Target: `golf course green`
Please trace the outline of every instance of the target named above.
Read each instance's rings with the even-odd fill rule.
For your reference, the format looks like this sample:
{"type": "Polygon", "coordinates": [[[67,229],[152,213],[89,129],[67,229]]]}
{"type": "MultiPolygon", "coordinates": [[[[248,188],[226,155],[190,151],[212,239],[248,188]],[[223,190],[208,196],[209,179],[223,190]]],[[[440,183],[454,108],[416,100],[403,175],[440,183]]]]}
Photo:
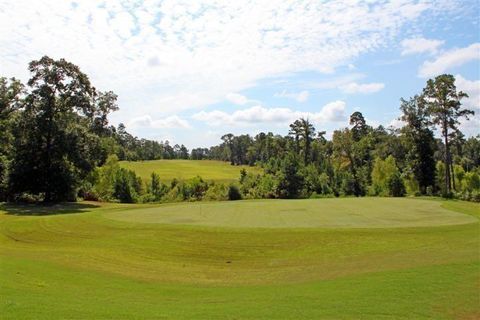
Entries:
{"type": "Polygon", "coordinates": [[[0,204],[0,319],[478,319],[480,315],[480,205],[470,202],[403,198],[341,198],[306,200],[267,200],[165,204],[122,204],[87,202],[64,204],[47,207],[23,205],[0,204]]]}

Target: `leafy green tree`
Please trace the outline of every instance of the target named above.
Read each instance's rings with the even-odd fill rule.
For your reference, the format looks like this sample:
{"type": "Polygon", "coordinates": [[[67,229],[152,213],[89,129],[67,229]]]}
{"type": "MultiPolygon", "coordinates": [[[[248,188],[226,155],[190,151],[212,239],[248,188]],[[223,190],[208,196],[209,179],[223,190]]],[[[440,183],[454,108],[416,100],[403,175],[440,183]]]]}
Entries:
{"type": "Polygon", "coordinates": [[[232,165],[234,164],[233,145],[233,141],[234,135],[230,133],[229,133],[222,136],[221,139],[226,147],[225,150],[225,155],[232,165]]]}
{"type": "Polygon", "coordinates": [[[22,104],[22,96],[24,91],[24,87],[19,80],[13,78],[9,80],[3,77],[0,77],[0,201],[4,201],[7,196],[6,191],[9,162],[11,158],[13,150],[12,145],[13,138],[12,131],[12,127],[18,111],[22,104]]]}
{"type": "Polygon", "coordinates": [[[295,145],[295,149],[294,151],[298,154],[300,150],[300,144],[301,128],[301,124],[300,120],[297,120],[293,123],[289,125],[290,129],[289,131],[289,135],[293,137],[295,142],[294,147],[295,145]]]}
{"type": "Polygon", "coordinates": [[[296,156],[290,153],[285,157],[281,163],[281,167],[279,172],[277,173],[277,177],[279,181],[277,192],[280,198],[298,198],[299,193],[303,186],[303,178],[299,172],[300,165],[296,156]]]}
{"type": "Polygon", "coordinates": [[[28,83],[29,90],[25,100],[25,108],[15,129],[15,156],[9,180],[9,189],[14,194],[26,192],[34,194],[43,194],[45,202],[75,199],[76,189],[82,179],[86,177],[94,168],[98,161],[97,154],[99,138],[92,130],[94,123],[106,123],[106,117],[108,113],[117,109],[116,102],[116,96],[111,92],[102,93],[97,91],[91,84],[88,78],[77,66],[62,59],[56,61],[44,55],[40,60],[32,61],[29,65],[31,77],[28,83]]]}
{"type": "Polygon", "coordinates": [[[334,131],[332,140],[334,153],[334,156],[337,162],[338,170],[348,169],[350,174],[351,175],[342,175],[346,181],[342,183],[346,194],[352,194],[356,196],[361,196],[365,194],[365,192],[358,173],[358,165],[359,159],[356,153],[355,142],[353,138],[353,134],[351,130],[347,128],[334,131]]]}
{"type": "Polygon", "coordinates": [[[471,192],[475,190],[480,190],[480,174],[474,171],[473,171],[465,173],[465,174],[462,184],[462,188],[467,191],[471,192]]]}
{"type": "Polygon", "coordinates": [[[311,145],[315,135],[315,129],[308,119],[302,118],[300,120],[300,135],[303,141],[304,148],[303,153],[304,151],[304,165],[308,165],[311,155],[311,145]]]}
{"type": "Polygon", "coordinates": [[[349,122],[352,127],[351,130],[353,137],[354,141],[358,141],[368,133],[369,127],[366,123],[366,121],[362,113],[358,111],[356,111],[350,116],[350,120],[349,122]]]}
{"type": "Polygon", "coordinates": [[[418,183],[420,194],[426,194],[427,186],[433,186],[435,182],[435,161],[434,156],[436,144],[432,130],[430,130],[430,122],[424,101],[420,96],[416,96],[407,100],[401,99],[401,104],[400,109],[402,113],[401,119],[406,125],[401,129],[401,133],[404,138],[403,143],[405,145],[407,165],[418,183]]]}
{"type": "Polygon", "coordinates": [[[379,158],[375,159],[375,160],[372,172],[372,189],[374,195],[391,196],[404,196],[405,192],[405,186],[402,179],[394,157],[390,155],[384,160],[379,158]]]}
{"type": "Polygon", "coordinates": [[[451,165],[452,161],[451,157],[449,140],[452,134],[458,131],[459,119],[464,117],[469,120],[469,116],[475,113],[471,110],[461,108],[461,100],[469,95],[461,91],[457,91],[455,84],[455,80],[454,75],[444,74],[428,80],[426,86],[423,90],[423,95],[427,109],[433,123],[440,127],[444,141],[445,149],[445,193],[450,194],[452,185],[451,172],[451,165]]]}
{"type": "Polygon", "coordinates": [[[402,178],[401,177],[400,173],[398,171],[389,177],[389,178],[387,182],[389,193],[390,196],[395,197],[401,197],[405,196],[406,192],[405,186],[402,178]]]}
{"type": "Polygon", "coordinates": [[[120,168],[120,169],[116,171],[115,179],[113,185],[113,197],[117,199],[123,203],[133,203],[137,202],[139,196],[142,192],[142,182],[140,178],[136,176],[135,172],[124,168],[120,168]]]}
{"type": "Polygon", "coordinates": [[[480,167],[480,134],[475,137],[471,137],[466,140],[463,146],[463,153],[461,161],[462,165],[466,171],[470,171],[476,167],[480,167]]]}
{"type": "Polygon", "coordinates": [[[153,196],[153,201],[160,201],[162,197],[167,191],[167,187],[163,184],[161,183],[160,178],[158,174],[152,171],[150,183],[147,188],[149,193],[153,196]]]}

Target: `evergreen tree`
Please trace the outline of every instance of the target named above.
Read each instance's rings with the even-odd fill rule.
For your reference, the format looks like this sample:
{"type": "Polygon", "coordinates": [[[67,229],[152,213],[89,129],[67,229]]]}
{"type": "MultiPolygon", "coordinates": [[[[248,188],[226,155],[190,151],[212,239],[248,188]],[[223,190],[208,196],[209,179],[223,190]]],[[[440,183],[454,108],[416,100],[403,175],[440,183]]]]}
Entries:
{"type": "Polygon", "coordinates": [[[475,113],[471,110],[461,108],[461,100],[469,95],[461,91],[457,91],[455,84],[455,79],[453,75],[443,74],[427,81],[427,85],[423,90],[423,96],[427,109],[429,115],[433,124],[439,126],[444,140],[445,150],[445,190],[446,194],[450,194],[452,185],[451,172],[451,165],[452,161],[451,157],[449,140],[452,134],[458,129],[459,119],[464,117],[468,119],[470,115],[475,113]]]}

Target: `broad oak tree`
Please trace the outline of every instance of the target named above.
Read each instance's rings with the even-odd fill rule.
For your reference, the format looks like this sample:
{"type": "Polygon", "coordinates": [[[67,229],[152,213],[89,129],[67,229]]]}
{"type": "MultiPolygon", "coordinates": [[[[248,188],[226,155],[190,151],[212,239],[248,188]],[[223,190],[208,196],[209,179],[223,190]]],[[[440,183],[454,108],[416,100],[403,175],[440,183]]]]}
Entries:
{"type": "Polygon", "coordinates": [[[76,188],[80,182],[96,165],[99,142],[99,137],[94,134],[94,129],[107,125],[107,114],[117,109],[116,101],[117,97],[113,92],[99,92],[91,84],[87,76],[75,65],[63,59],[56,60],[44,55],[40,60],[32,61],[29,65],[31,77],[28,83],[28,93],[25,98],[23,111],[18,124],[15,129],[15,157],[10,175],[11,187],[12,194],[19,194],[25,192],[36,194],[44,194],[44,202],[68,200],[74,200],[76,188]]]}

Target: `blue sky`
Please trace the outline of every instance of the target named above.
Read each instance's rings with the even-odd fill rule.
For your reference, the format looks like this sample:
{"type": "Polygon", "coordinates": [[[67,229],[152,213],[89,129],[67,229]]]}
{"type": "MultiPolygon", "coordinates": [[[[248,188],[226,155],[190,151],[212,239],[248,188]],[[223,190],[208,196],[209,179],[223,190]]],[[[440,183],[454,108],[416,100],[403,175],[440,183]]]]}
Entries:
{"type": "Polygon", "coordinates": [[[28,80],[27,63],[46,54],[56,58],[64,58],[80,66],[99,90],[112,90],[118,94],[120,111],[111,115],[112,124],[125,123],[129,131],[141,137],[183,143],[189,147],[208,146],[219,143],[221,135],[228,132],[254,134],[264,130],[286,135],[289,123],[301,116],[310,118],[317,129],[331,131],[348,125],[348,116],[355,111],[361,111],[371,125],[398,126],[399,100],[421,92],[427,79],[443,73],[453,73],[457,79],[457,87],[471,95],[463,104],[478,113],[474,118],[462,124],[462,129],[469,135],[480,134],[480,57],[479,4],[477,0],[321,1],[149,1],[46,1],[0,1],[0,75],[28,80]]]}

